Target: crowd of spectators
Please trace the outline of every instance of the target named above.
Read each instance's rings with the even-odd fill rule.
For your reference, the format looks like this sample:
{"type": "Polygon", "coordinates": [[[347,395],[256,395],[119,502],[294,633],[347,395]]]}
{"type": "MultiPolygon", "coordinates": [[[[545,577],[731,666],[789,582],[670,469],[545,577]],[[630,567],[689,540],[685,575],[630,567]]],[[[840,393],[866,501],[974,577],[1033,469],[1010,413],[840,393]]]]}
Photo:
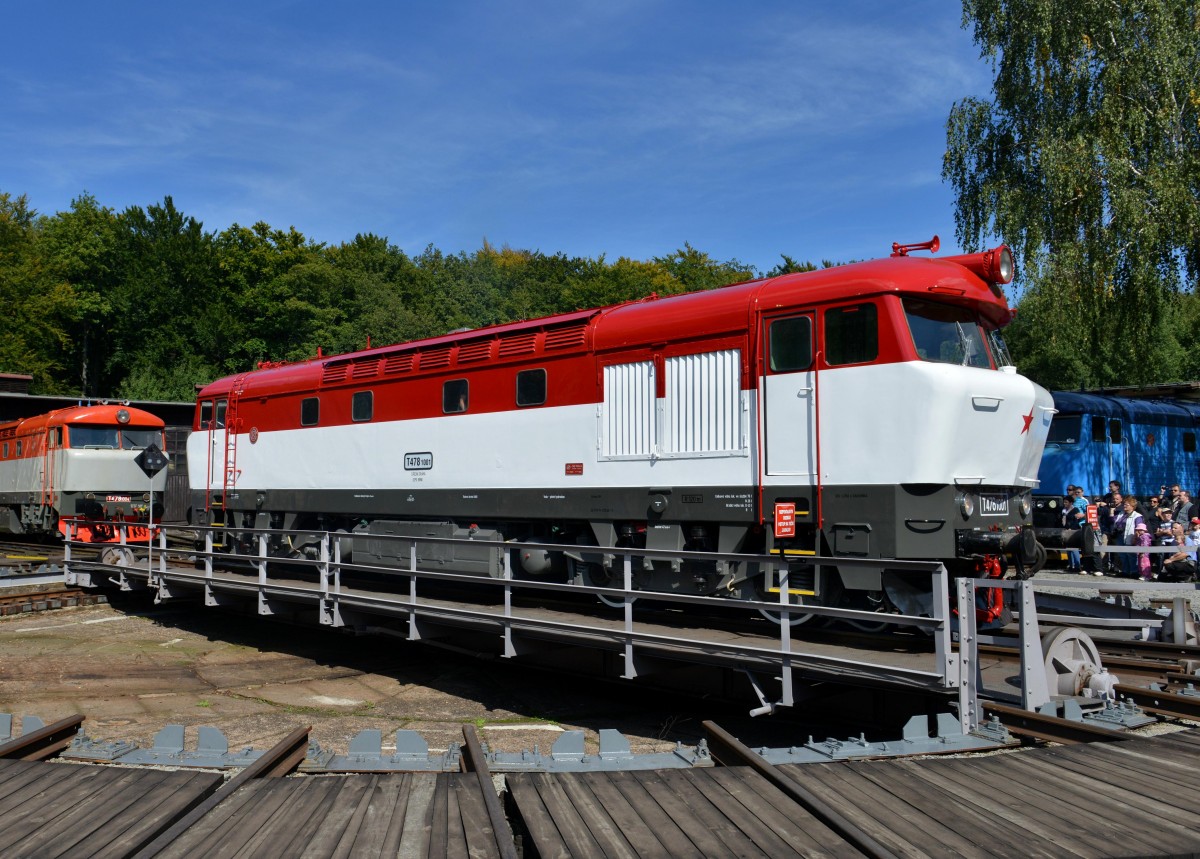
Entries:
{"type": "Polygon", "coordinates": [[[1194,581],[1197,571],[1197,552],[1200,548],[1200,504],[1192,501],[1191,493],[1177,484],[1161,486],[1160,493],[1142,500],[1123,493],[1120,481],[1109,482],[1107,494],[1089,501],[1083,487],[1068,486],[1063,507],[1064,527],[1071,529],[1095,528],[1099,552],[1091,558],[1083,558],[1078,550],[1068,550],[1068,567],[1071,571],[1099,576],[1109,575],[1146,580],[1194,581]],[[1175,547],[1175,552],[1105,552],[1107,546],[1175,547]],[[1097,507],[1094,522],[1088,517],[1090,505],[1097,507]]]}

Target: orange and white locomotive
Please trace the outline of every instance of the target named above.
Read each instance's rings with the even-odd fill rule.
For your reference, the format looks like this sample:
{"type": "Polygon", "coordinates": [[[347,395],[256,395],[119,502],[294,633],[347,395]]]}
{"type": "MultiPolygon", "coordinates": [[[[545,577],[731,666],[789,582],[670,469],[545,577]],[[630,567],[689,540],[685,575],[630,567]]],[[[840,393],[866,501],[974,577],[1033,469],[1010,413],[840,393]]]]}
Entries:
{"type": "MultiPolygon", "coordinates": [[[[66,532],[67,523],[72,523],[75,539],[87,542],[106,542],[120,538],[116,530],[105,522],[142,523],[161,519],[167,474],[161,471],[151,480],[135,461],[141,452],[151,446],[164,448],[164,421],[149,413],[126,405],[79,405],[16,421],[0,423],[0,531],[18,534],[47,535],[66,532]]],[[[145,525],[133,525],[127,536],[144,539],[148,534],[145,525]]]]}
{"type": "MultiPolygon", "coordinates": [[[[498,576],[507,550],[526,575],[557,575],[601,587],[619,582],[620,557],[604,547],[784,554],[797,560],[790,584],[801,602],[890,610],[905,597],[906,583],[884,571],[806,565],[805,555],[943,560],[955,574],[997,569],[1000,555],[1032,567],[1041,555],[1031,526],[1031,494],[1053,410],[1051,395],[1013,369],[998,332],[1012,318],[1001,288],[1014,275],[1008,249],[937,259],[910,255],[933,244],[894,247],[890,258],[474,330],[290,365],[273,365],[213,382],[200,391],[188,453],[193,506],[213,523],[304,532],[271,544],[278,554],[314,554],[316,531],[350,531],[355,562],[405,566],[409,557],[379,535],[473,537],[480,549],[435,547],[419,560],[439,569],[498,576]],[[563,552],[519,551],[520,541],[563,544],[563,552]]],[[[634,572],[634,588],[756,598],[771,585],[734,564],[644,562],[634,572]]]]}

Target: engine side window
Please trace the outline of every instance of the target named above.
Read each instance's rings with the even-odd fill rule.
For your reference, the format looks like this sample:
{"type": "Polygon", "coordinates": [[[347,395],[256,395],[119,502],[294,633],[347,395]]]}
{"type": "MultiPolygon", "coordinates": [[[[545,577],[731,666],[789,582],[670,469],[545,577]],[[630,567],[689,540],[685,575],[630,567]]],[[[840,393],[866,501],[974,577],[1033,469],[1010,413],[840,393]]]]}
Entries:
{"type": "Polygon", "coordinates": [[[769,332],[769,351],[770,369],[774,372],[792,372],[810,369],[813,361],[812,319],[808,316],[799,316],[771,321],[769,332]]]}
{"type": "Polygon", "coordinates": [[[878,311],[874,304],[867,304],[834,308],[825,311],[824,318],[826,362],[831,365],[857,364],[873,361],[878,355],[878,311]]]}
{"type": "Polygon", "coordinates": [[[1196,434],[1191,431],[1184,431],[1182,440],[1184,452],[1189,453],[1193,453],[1197,450],[1196,439],[1196,434]]]}
{"type": "Polygon", "coordinates": [[[1091,419],[1091,440],[1094,442],[1103,442],[1107,441],[1107,423],[1104,417],[1100,416],[1093,416],[1091,419]]]}
{"type": "Polygon", "coordinates": [[[301,402],[301,426],[314,426],[318,424],[319,420],[319,407],[320,403],[319,398],[315,397],[304,398],[301,402]]]}
{"type": "Polygon", "coordinates": [[[443,388],[443,410],[446,414],[466,412],[468,408],[468,383],[466,379],[458,379],[445,382],[443,388]]]}
{"type": "Polygon", "coordinates": [[[516,383],[516,403],[518,407],[537,406],[545,403],[547,396],[547,375],[545,369],[535,369],[518,372],[516,383]]]}
{"type": "Polygon", "coordinates": [[[200,402],[199,413],[199,417],[198,430],[206,430],[211,428],[211,422],[213,418],[213,402],[208,400],[200,402]]]}
{"type": "Polygon", "coordinates": [[[1081,438],[1081,416],[1067,414],[1065,415],[1057,415],[1053,418],[1046,441],[1047,445],[1073,445],[1078,444],[1081,438]]]}
{"type": "Polygon", "coordinates": [[[352,399],[352,421],[357,422],[363,422],[370,421],[373,416],[373,391],[361,391],[353,394],[352,399]]]}

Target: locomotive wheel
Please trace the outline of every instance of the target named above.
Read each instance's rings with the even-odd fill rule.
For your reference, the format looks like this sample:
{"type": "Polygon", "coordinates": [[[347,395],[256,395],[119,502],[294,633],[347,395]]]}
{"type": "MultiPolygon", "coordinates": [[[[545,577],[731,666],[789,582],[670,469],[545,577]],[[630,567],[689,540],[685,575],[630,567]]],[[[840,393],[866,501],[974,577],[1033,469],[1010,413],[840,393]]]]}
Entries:
{"type": "Polygon", "coordinates": [[[103,549],[100,554],[101,563],[114,566],[132,566],[134,562],[134,556],[132,551],[126,546],[108,546],[103,549]]]}
{"type": "MultiPolygon", "coordinates": [[[[857,599],[845,599],[843,607],[858,610],[873,611],[885,617],[893,611],[890,601],[882,590],[872,592],[860,592],[857,599]]],[[[878,633],[892,628],[893,624],[883,619],[876,621],[846,619],[842,621],[853,628],[867,633],[878,633]]]]}
{"type": "MultiPolygon", "coordinates": [[[[757,601],[766,602],[778,602],[778,593],[770,593],[764,586],[764,578],[760,575],[754,589],[754,597],[757,601]]],[[[795,627],[813,620],[814,614],[794,611],[789,608],[788,617],[789,626],[795,627]]],[[[779,624],[783,613],[779,610],[763,609],[758,609],[760,615],[775,625],[779,624]]],[[[794,594],[789,596],[789,605],[799,608],[805,605],[806,596],[794,594]]]]}
{"type": "Polygon", "coordinates": [[[1089,679],[1100,672],[1102,665],[1099,652],[1090,636],[1077,628],[1061,627],[1048,632],[1042,639],[1042,646],[1047,683],[1051,695],[1078,696],[1087,688],[1089,679]]]}
{"type": "MultiPolygon", "coordinates": [[[[572,561],[573,571],[573,578],[578,578],[585,586],[601,588],[623,588],[623,576],[600,564],[588,562],[572,561]]],[[[625,604],[624,596],[612,596],[605,594],[596,594],[597,599],[606,606],[613,608],[623,608],[625,604]]]]}
{"type": "Polygon", "coordinates": [[[1035,544],[1035,554],[1033,559],[1027,568],[1027,578],[1035,574],[1044,568],[1048,559],[1047,549],[1039,542],[1035,544]]]}
{"type": "MultiPolygon", "coordinates": [[[[788,618],[789,626],[795,627],[808,622],[815,616],[811,613],[800,613],[789,611],[788,618]]],[[[759,609],[759,613],[767,620],[776,625],[780,623],[782,612],[765,609],[759,609]]]]}

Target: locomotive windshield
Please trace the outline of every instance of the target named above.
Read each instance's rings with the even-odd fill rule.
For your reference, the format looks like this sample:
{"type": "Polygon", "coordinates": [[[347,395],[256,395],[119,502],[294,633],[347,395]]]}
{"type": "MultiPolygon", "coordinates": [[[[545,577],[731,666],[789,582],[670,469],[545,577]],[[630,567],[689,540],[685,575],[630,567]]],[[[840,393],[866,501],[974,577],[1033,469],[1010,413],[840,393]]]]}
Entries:
{"type": "Polygon", "coordinates": [[[903,304],[917,354],[922,360],[982,368],[990,368],[991,364],[983,332],[975,315],[966,307],[904,297],[903,304]]]}
{"type": "Polygon", "coordinates": [[[161,444],[161,430],[150,428],[74,425],[69,427],[69,445],[74,448],[89,448],[133,450],[146,448],[152,443],[161,444]]]}

